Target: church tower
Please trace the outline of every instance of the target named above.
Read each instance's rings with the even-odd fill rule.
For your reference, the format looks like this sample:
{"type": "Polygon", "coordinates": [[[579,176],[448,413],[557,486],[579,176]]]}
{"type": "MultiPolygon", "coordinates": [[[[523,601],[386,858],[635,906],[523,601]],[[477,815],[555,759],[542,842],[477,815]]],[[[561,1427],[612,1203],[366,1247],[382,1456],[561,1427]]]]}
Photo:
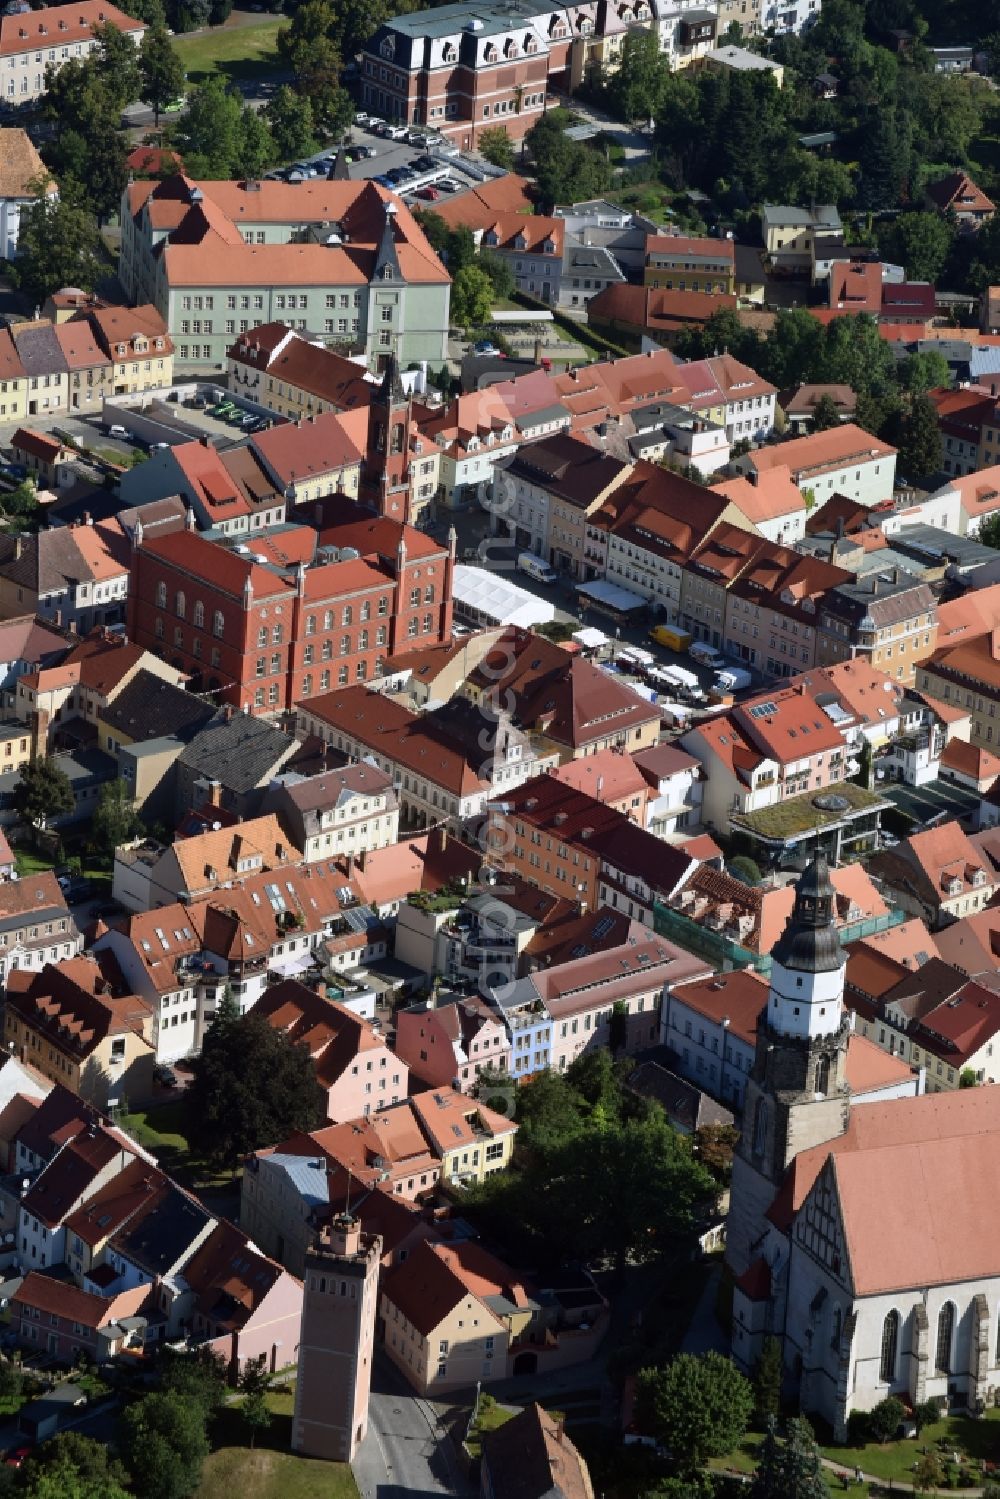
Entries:
{"type": "Polygon", "coordinates": [[[835,895],[825,858],[817,852],[796,884],[794,908],[773,951],[768,1005],[758,1019],[755,1056],[745,1095],[741,1136],[734,1161],[727,1235],[727,1263],[739,1276],[760,1253],[768,1234],[767,1212],[792,1160],[799,1152],[838,1137],[847,1127],[849,1096],[846,1071],[851,1025],[843,1005],[845,957],[835,925],[835,895]]]}
{"type": "Polygon", "coordinates": [[[410,522],[410,435],[413,404],[402,383],[397,357],[394,353],[389,356],[381,382],[373,392],[370,404],[367,450],[362,471],[360,498],[382,514],[398,521],[410,522]]]}

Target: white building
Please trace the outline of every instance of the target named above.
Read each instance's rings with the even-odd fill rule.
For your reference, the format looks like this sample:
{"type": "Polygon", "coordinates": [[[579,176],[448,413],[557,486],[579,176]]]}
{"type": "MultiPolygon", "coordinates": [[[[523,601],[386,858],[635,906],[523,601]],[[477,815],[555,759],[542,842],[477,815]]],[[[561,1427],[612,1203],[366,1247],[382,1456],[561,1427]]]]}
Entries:
{"type": "Polygon", "coordinates": [[[773,979],[748,1086],[744,1131],[734,1168],[726,1257],[735,1276],[733,1353],[741,1367],[752,1368],[765,1335],[780,1337],[789,1394],[795,1387],[802,1409],[819,1414],[843,1440],[851,1410],[869,1410],[890,1394],[914,1405],[935,1397],[954,1409],[993,1405],[1000,1382],[1000,1256],[995,1187],[995,1159],[1000,1140],[1000,1088],[988,1087],[923,1095],[920,1076],[881,1079],[870,1053],[851,1069],[859,1037],[852,1037],[842,1004],[843,956],[831,923],[831,890],[824,866],[812,865],[798,887],[795,913],[774,951],[773,979]]]}
{"type": "Polygon", "coordinates": [[[897,451],[853,423],[842,423],[838,427],[753,451],[736,460],[734,465],[756,483],[765,473],[784,466],[805,497],[811,496],[817,508],[836,494],[871,508],[893,496],[897,451]]]}
{"type": "Polygon", "coordinates": [[[762,15],[764,29],[779,35],[799,34],[817,21],[820,14],[822,0],[764,0],[762,15]]]}
{"type": "Polygon", "coordinates": [[[107,0],[77,0],[77,3],[46,7],[43,11],[26,10],[4,15],[0,25],[0,92],[7,102],[21,105],[38,99],[45,91],[46,69],[59,69],[66,61],[85,58],[96,48],[95,27],[108,23],[129,36],[138,48],[146,29],[145,23],[128,16],[107,0]]]}

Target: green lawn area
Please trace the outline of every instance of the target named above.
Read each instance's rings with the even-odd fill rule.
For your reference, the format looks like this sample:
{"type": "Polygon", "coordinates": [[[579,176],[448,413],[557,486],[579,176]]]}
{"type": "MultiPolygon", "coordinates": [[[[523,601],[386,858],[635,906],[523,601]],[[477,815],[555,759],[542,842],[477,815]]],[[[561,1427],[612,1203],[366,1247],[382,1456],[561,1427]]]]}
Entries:
{"type": "Polygon", "coordinates": [[[220,72],[232,79],[258,77],[277,67],[275,44],[279,29],[287,23],[284,18],[268,16],[257,24],[237,27],[215,27],[188,37],[175,38],[174,47],[190,82],[199,82],[214,72],[220,72]]]}
{"type": "Polygon", "coordinates": [[[175,1102],[169,1102],[145,1111],[137,1111],[121,1116],[120,1123],[140,1144],[154,1153],[161,1159],[169,1155],[175,1160],[189,1156],[189,1145],[186,1136],[186,1106],[181,1098],[175,1102]]]}
{"type": "Polygon", "coordinates": [[[273,1417],[270,1427],[258,1434],[255,1449],[251,1451],[237,1410],[229,1409],[220,1414],[213,1431],[215,1449],[207,1460],[195,1499],[308,1499],[359,1499],[359,1493],[349,1466],[320,1460],[298,1457],[289,1451],[293,1405],[292,1385],[287,1392],[272,1392],[267,1398],[273,1417]]]}
{"type": "Polygon", "coordinates": [[[485,1433],[498,1429],[512,1419],[516,1412],[496,1403],[490,1396],[481,1397],[479,1414],[475,1426],[469,1435],[466,1445],[473,1458],[478,1458],[481,1454],[481,1437],[485,1433]]]}
{"type": "MultiPolygon", "coordinates": [[[[16,864],[19,876],[23,878],[35,873],[52,871],[58,861],[48,855],[35,849],[28,849],[20,846],[15,849],[16,864]]],[[[81,875],[95,884],[94,894],[98,896],[110,895],[112,874],[108,869],[99,867],[82,858],[81,875]]],[[[73,858],[71,851],[65,863],[73,858]]]]}
{"type": "MultiPolygon", "coordinates": [[[[989,1409],[981,1420],[973,1420],[961,1415],[946,1419],[924,1428],[919,1438],[882,1444],[872,1442],[859,1447],[820,1444],[822,1456],[850,1469],[859,1468],[874,1479],[911,1482],[913,1467],[923,1449],[932,1447],[937,1450],[946,1469],[950,1466],[951,1451],[959,1451],[971,1464],[970,1486],[978,1486],[983,1482],[980,1465],[983,1461],[1000,1462],[1000,1409],[989,1409]]],[[[709,1465],[714,1468],[749,1473],[755,1470],[758,1447],[762,1439],[759,1433],[750,1433],[735,1451],[709,1465]]],[[[832,1494],[845,1493],[839,1479],[828,1479],[832,1494]]],[[[852,1485],[846,1492],[858,1495],[865,1492],[864,1486],[852,1485]]]]}

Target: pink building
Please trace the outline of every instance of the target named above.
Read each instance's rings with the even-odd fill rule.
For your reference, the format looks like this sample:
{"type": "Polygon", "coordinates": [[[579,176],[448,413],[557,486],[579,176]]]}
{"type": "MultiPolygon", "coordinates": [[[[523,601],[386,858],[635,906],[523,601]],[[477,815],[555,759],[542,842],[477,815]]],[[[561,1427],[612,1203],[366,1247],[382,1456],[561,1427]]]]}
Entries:
{"type": "Polygon", "coordinates": [[[342,1004],[329,1000],[296,980],[285,980],[268,988],[253,1008],[253,1013],[264,1017],[273,1028],[282,1030],[295,1043],[308,1046],[315,1065],[317,1079],[327,1096],[327,1117],[334,1123],[369,1115],[407,1098],[409,1069],[405,1060],[393,1053],[374,1026],[342,1004]]]}
{"type": "Polygon", "coordinates": [[[448,995],[401,1011],[397,1015],[396,1052],[415,1078],[430,1088],[456,1086],[463,1092],[470,1091],[484,1067],[507,1073],[510,1067],[511,1049],[507,1028],[494,1012],[479,996],[448,995]]]}
{"type": "Polygon", "coordinates": [[[303,1301],[303,1283],[258,1251],[245,1234],[228,1221],[221,1221],[185,1265],[171,1307],[195,1343],[204,1343],[225,1360],[231,1378],[240,1372],[248,1360],[264,1357],[271,1372],[296,1363],[303,1301]]]}

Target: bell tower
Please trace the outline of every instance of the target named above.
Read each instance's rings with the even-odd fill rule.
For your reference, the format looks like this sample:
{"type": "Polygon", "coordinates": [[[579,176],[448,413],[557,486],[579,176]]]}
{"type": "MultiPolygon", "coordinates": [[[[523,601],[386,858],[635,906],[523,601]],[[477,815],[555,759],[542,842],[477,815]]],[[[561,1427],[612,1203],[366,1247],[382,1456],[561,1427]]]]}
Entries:
{"type": "Polygon", "coordinates": [[[835,925],[835,893],[824,856],[816,853],[796,884],[794,908],[773,951],[768,1003],[758,1019],[755,1057],[746,1088],[741,1135],[734,1162],[727,1236],[727,1260],[735,1274],[741,1274],[755,1258],[768,1234],[766,1214],[791,1162],[799,1152],[838,1137],[847,1128],[849,1097],[846,1070],[851,1024],[843,1004],[845,957],[835,925]]]}
{"type": "Polygon", "coordinates": [[[400,521],[410,522],[410,440],[412,404],[401,379],[397,356],[393,353],[389,357],[381,382],[373,393],[370,404],[367,450],[362,472],[361,497],[381,514],[400,521]]]}

